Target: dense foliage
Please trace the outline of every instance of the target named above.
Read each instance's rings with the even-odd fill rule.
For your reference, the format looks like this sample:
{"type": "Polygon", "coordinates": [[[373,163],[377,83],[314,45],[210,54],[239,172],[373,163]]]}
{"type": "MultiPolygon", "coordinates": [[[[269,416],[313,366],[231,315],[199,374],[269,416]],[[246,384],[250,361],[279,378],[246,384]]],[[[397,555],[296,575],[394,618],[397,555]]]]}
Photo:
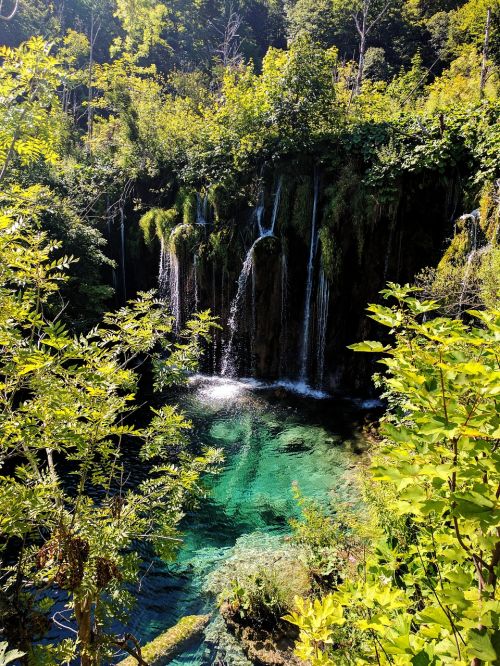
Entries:
{"type": "Polygon", "coordinates": [[[391,407],[382,423],[383,440],[374,452],[367,494],[375,504],[379,538],[372,538],[368,554],[360,559],[358,575],[344,581],[336,591],[312,602],[298,600],[297,611],[286,618],[301,628],[297,654],[315,664],[359,663],[428,664],[463,664],[496,663],[498,656],[498,598],[499,550],[498,482],[500,461],[498,457],[499,311],[469,313],[475,320],[469,326],[461,321],[431,316],[438,306],[435,302],[416,299],[411,288],[392,285],[383,295],[397,300],[395,306],[370,305],[371,316],[392,331],[395,342],[385,346],[379,342],[365,342],[352,346],[358,351],[382,354],[386,372],[379,378],[391,407]]]}
{"type": "MultiPolygon", "coordinates": [[[[255,204],[263,168],[287,162],[329,167],[338,177],[320,236],[324,275],[333,283],[338,261],[331,231],[349,205],[368,226],[381,210],[392,211],[408,182],[417,194],[432,182],[446,183],[456,202],[481,209],[480,222],[463,222],[437,270],[420,276],[420,282],[450,318],[438,317],[436,302],[416,299],[409,288],[392,287],[396,307],[371,306],[372,317],[395,335],[393,344],[364,343],[356,349],[383,353],[387,372],[378,379],[390,406],[365,492],[374,512],[369,528],[331,519],[299,495],[304,520],[294,524],[294,544],[300,548],[312,578],[311,593],[287,618],[301,629],[297,654],[313,663],[495,664],[499,651],[497,584],[500,554],[498,536],[498,338],[498,188],[500,144],[500,0],[296,0],[180,1],[150,0],[0,1],[0,424],[1,626],[9,645],[0,642],[0,663],[11,662],[21,649],[29,663],[62,663],[78,655],[82,664],[101,663],[120,647],[136,653],[136,645],[109,630],[113,620],[126,621],[138,568],[138,544],[151,542],[162,556],[169,556],[179,539],[176,528],[186,505],[200,496],[199,476],[215,469],[221,457],[216,450],[188,452],[188,422],[172,406],[162,406],[140,420],[133,418],[139,381],[150,373],[157,390],[181,381],[196,365],[214,322],[206,312],[194,316],[174,342],[172,317],[163,301],[126,283],[126,263],[145,243],[171,249],[198,240],[193,226],[202,195],[211,207],[214,224],[204,242],[207,257],[224,257],[226,239],[239,231],[235,203],[255,204]],[[45,632],[54,588],[64,592],[64,609],[51,617],[76,631],[76,638],[56,645],[36,642],[45,632]],[[144,464],[144,479],[131,482],[125,474],[123,450],[132,448],[144,464]],[[471,230],[484,242],[470,244],[471,230]]],[[[265,621],[291,611],[291,591],[280,589],[280,576],[259,570],[233,584],[230,600],[235,613],[265,621]]],[[[301,220],[308,209],[306,188],[294,213],[301,220]]],[[[365,250],[362,228],[357,229],[358,254],[365,250]]]]}

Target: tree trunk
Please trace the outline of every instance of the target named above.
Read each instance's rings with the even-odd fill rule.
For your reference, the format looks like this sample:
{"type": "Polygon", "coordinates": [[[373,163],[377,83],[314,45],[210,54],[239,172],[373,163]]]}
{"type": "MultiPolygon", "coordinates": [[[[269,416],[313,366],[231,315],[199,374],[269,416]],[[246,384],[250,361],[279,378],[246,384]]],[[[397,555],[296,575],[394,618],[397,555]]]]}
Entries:
{"type": "Polygon", "coordinates": [[[93,100],[93,88],[92,84],[93,74],[93,53],[95,38],[94,32],[95,24],[94,13],[92,10],[91,17],[89,51],[88,83],[88,94],[87,127],[88,132],[87,136],[88,150],[89,155],[91,152],[91,144],[93,132],[93,110],[92,106],[93,100]]]}
{"type": "Polygon", "coordinates": [[[83,600],[75,602],[75,614],[78,630],[78,637],[80,645],[80,662],[81,666],[92,666],[93,660],[91,655],[92,637],[91,612],[91,600],[87,598],[83,600]]]}
{"type": "Polygon", "coordinates": [[[363,19],[362,31],[360,35],[360,49],[358,65],[358,70],[356,84],[356,93],[359,94],[361,88],[364,70],[364,66],[366,49],[366,41],[365,20],[363,19]]]}
{"type": "Polygon", "coordinates": [[[490,6],[487,10],[487,14],[486,21],[484,43],[483,47],[482,62],[480,84],[480,96],[483,97],[484,93],[484,87],[485,87],[488,69],[487,63],[489,48],[490,25],[491,23],[491,9],[490,6]]]}

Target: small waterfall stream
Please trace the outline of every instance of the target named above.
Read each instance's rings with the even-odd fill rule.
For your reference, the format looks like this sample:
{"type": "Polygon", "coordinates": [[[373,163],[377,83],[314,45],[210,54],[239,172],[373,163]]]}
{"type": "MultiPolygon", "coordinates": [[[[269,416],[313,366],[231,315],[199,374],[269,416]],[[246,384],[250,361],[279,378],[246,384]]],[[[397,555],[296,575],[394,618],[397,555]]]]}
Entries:
{"type": "MultiPolygon", "coordinates": [[[[224,349],[221,367],[221,374],[224,376],[236,376],[237,372],[237,360],[234,347],[235,343],[235,335],[237,333],[242,311],[246,304],[247,287],[249,278],[253,278],[254,256],[254,250],[256,243],[260,240],[260,236],[254,243],[247,254],[238,281],[238,286],[236,296],[231,304],[228,324],[230,333],[228,343],[224,349]]],[[[252,320],[254,317],[254,306],[252,303],[252,320]]],[[[252,296],[254,295],[252,287],[252,296]]]]}
{"type": "Polygon", "coordinates": [[[163,237],[160,242],[160,258],[159,265],[158,286],[160,298],[168,298],[169,294],[169,270],[170,266],[169,255],[166,249],[166,245],[163,237]]]}
{"type": "Polygon", "coordinates": [[[314,180],[314,195],[311,225],[310,250],[307,271],[307,278],[304,309],[303,323],[302,342],[300,358],[300,371],[299,378],[301,382],[307,383],[308,376],[309,346],[311,323],[311,308],[313,284],[314,272],[314,262],[317,244],[317,212],[319,189],[319,174],[315,171],[314,180]]]}
{"type": "Polygon", "coordinates": [[[280,358],[279,367],[280,377],[283,377],[287,369],[286,365],[287,361],[288,339],[288,260],[286,248],[283,247],[281,255],[281,302],[280,323],[281,327],[280,346],[280,358]]]}
{"type": "Polygon", "coordinates": [[[206,226],[208,222],[207,223],[208,213],[208,195],[206,194],[202,197],[197,191],[196,196],[197,207],[196,212],[196,223],[202,226],[206,226]]]}
{"type": "Polygon", "coordinates": [[[182,324],[182,314],[181,310],[182,298],[182,287],[180,277],[180,263],[176,255],[168,246],[168,240],[161,239],[160,244],[160,255],[158,279],[158,289],[160,297],[166,300],[175,320],[175,329],[178,330],[182,324]]]}
{"type": "Polygon", "coordinates": [[[264,211],[263,197],[259,197],[259,202],[255,208],[254,215],[258,225],[259,237],[255,240],[247,254],[238,281],[237,293],[230,306],[230,314],[228,322],[229,330],[229,340],[223,352],[221,367],[221,375],[226,376],[237,376],[237,351],[235,347],[235,339],[246,304],[248,281],[251,276],[252,280],[251,325],[251,349],[253,358],[256,323],[255,291],[254,268],[254,250],[257,243],[263,238],[273,236],[281,197],[282,175],[278,180],[274,196],[271,226],[267,229],[263,227],[264,211]]]}
{"type": "Polygon", "coordinates": [[[329,308],[329,300],[330,294],[329,283],[322,268],[319,275],[318,295],[317,331],[316,355],[317,381],[319,386],[322,386],[324,377],[324,367],[326,343],[329,308]]]}
{"type": "Polygon", "coordinates": [[[478,228],[480,221],[480,214],[479,210],[474,210],[472,213],[464,215],[460,218],[465,224],[470,223],[470,230],[468,231],[471,248],[467,256],[467,257],[462,280],[461,291],[458,304],[459,308],[459,313],[462,313],[465,298],[473,265],[473,262],[478,252],[478,228]]]}
{"type": "Polygon", "coordinates": [[[260,238],[264,237],[273,236],[281,199],[282,184],[283,180],[282,175],[280,175],[277,182],[276,189],[274,194],[273,207],[270,227],[266,229],[263,225],[264,213],[263,197],[255,209],[255,213],[258,225],[260,238]]]}

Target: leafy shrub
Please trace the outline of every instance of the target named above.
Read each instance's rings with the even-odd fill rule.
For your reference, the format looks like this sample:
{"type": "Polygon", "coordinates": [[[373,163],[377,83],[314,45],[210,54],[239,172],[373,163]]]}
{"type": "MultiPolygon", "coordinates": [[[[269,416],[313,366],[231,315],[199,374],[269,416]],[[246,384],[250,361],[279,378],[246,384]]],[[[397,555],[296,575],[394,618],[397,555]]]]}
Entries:
{"type": "MultiPolygon", "coordinates": [[[[315,646],[311,628],[325,624],[324,616],[332,607],[342,607],[354,631],[359,633],[357,663],[402,664],[495,664],[498,659],[500,603],[497,590],[500,556],[498,497],[498,479],[500,475],[498,398],[500,383],[499,353],[500,311],[470,312],[476,323],[470,324],[441,317],[423,320],[424,314],[436,312],[437,303],[415,299],[412,288],[392,284],[382,294],[397,301],[392,307],[370,305],[371,317],[394,332],[394,345],[366,342],[351,346],[354,350],[384,354],[383,364],[388,368],[382,380],[387,393],[393,397],[390,410],[381,427],[385,438],[373,459],[371,483],[394,490],[387,509],[408,522],[411,540],[400,541],[391,533],[374,546],[360,568],[360,576],[344,583],[327,601],[319,602],[312,610],[299,602],[295,623],[303,623],[297,652],[301,654],[315,646]]],[[[321,648],[311,653],[312,665],[347,663],[352,656],[339,646],[332,653],[333,622],[327,624],[321,648]]],[[[338,608],[335,617],[342,617],[338,608]]]]}
{"type": "Polygon", "coordinates": [[[275,571],[262,568],[256,573],[243,579],[233,579],[228,601],[232,610],[242,621],[248,621],[254,625],[274,625],[291,606],[292,597],[291,592],[292,580],[286,586],[275,571]]]}

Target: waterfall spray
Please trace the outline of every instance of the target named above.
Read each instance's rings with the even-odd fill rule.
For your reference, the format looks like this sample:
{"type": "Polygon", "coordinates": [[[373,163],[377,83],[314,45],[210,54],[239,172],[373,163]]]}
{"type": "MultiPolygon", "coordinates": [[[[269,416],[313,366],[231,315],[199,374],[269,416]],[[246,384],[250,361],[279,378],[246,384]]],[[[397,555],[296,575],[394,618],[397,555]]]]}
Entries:
{"type": "Polygon", "coordinates": [[[327,327],[329,310],[329,283],[324,273],[323,269],[321,269],[319,279],[318,291],[317,340],[316,350],[317,350],[316,364],[317,370],[317,382],[320,387],[323,383],[327,327]]]}
{"type": "Polygon", "coordinates": [[[280,204],[281,199],[282,181],[282,177],[280,174],[274,196],[272,216],[271,225],[270,229],[266,231],[263,235],[268,236],[273,236],[274,234],[275,226],[280,204]]]}
{"type": "Polygon", "coordinates": [[[202,199],[201,195],[197,191],[196,196],[197,205],[196,214],[196,223],[202,226],[207,226],[208,197],[206,193],[202,199]]]}
{"type": "Polygon", "coordinates": [[[466,293],[473,265],[473,262],[478,252],[478,228],[480,220],[480,211],[475,209],[472,213],[464,215],[460,218],[465,224],[470,223],[469,239],[471,248],[467,256],[462,280],[461,291],[458,304],[459,308],[459,313],[462,313],[466,293]]]}
{"type": "Polygon", "coordinates": [[[314,261],[316,252],[317,240],[317,231],[316,227],[317,217],[317,209],[319,189],[319,176],[317,170],[314,175],[314,195],[311,225],[310,250],[307,271],[307,278],[304,309],[303,324],[302,345],[300,359],[300,381],[307,383],[309,351],[310,325],[312,293],[314,273],[314,261]]]}
{"type": "Polygon", "coordinates": [[[181,326],[181,314],[182,316],[181,307],[182,299],[180,273],[180,262],[175,252],[169,251],[169,274],[168,278],[169,282],[170,306],[174,317],[177,331],[181,326]]]}
{"type": "MultiPolygon", "coordinates": [[[[252,276],[252,298],[254,298],[253,278],[254,258],[254,248],[259,239],[257,239],[252,246],[246,256],[238,281],[238,286],[236,295],[230,307],[230,314],[228,322],[230,334],[228,344],[224,350],[221,368],[221,374],[224,376],[235,376],[237,371],[234,344],[235,342],[235,335],[237,332],[240,319],[240,313],[246,302],[247,287],[249,278],[252,276]]],[[[255,307],[254,303],[252,303],[252,319],[255,307]]]]}
{"type": "Polygon", "coordinates": [[[280,350],[280,363],[279,368],[280,376],[283,376],[286,371],[287,354],[288,346],[288,259],[285,247],[283,247],[281,257],[281,302],[280,325],[281,329],[280,350]]]}
{"type": "Polygon", "coordinates": [[[194,254],[193,261],[193,268],[194,290],[194,300],[195,312],[197,312],[199,308],[199,297],[198,274],[198,258],[197,254],[194,254]]]}
{"type": "Polygon", "coordinates": [[[281,199],[282,181],[282,177],[280,174],[274,195],[273,206],[271,221],[271,226],[267,229],[263,226],[264,212],[263,194],[261,194],[259,202],[255,209],[255,214],[257,221],[259,232],[259,238],[271,236],[274,236],[274,232],[281,199]]]}
{"type": "Polygon", "coordinates": [[[168,252],[167,252],[164,239],[162,238],[160,241],[160,254],[159,271],[158,282],[159,294],[161,298],[167,298],[169,295],[168,291],[169,285],[170,261],[168,252]]]}

